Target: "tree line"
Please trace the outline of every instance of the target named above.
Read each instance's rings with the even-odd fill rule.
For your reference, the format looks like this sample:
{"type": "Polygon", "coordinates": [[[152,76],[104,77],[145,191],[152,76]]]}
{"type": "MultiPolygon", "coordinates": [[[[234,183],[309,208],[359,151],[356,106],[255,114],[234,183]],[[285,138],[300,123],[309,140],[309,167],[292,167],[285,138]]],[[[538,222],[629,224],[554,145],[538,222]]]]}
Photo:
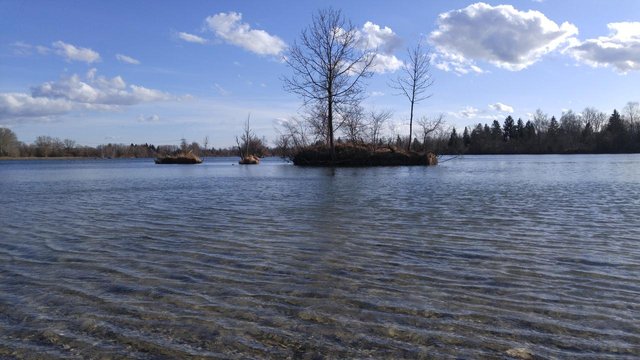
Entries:
{"type": "MultiPolygon", "coordinates": [[[[208,146],[208,138],[204,139],[202,143],[194,142],[188,143],[186,139],[182,139],[180,145],[155,145],[146,143],[142,144],[115,144],[111,143],[99,145],[95,147],[79,145],[73,140],[47,136],[39,136],[33,143],[29,144],[19,141],[16,135],[10,128],[0,128],[0,157],[39,157],[43,158],[56,157],[82,157],[105,158],[151,158],[191,151],[198,156],[236,156],[238,152],[236,147],[216,148],[208,146]]],[[[267,156],[272,154],[273,150],[267,147],[265,139],[254,139],[253,147],[259,156],[267,156]]]]}
{"type": "Polygon", "coordinates": [[[559,120],[554,116],[550,117],[541,110],[536,111],[532,119],[525,122],[521,119],[516,120],[511,116],[507,116],[501,125],[496,119],[490,125],[479,123],[472,128],[465,127],[462,134],[458,133],[455,128],[451,129],[445,152],[451,154],[559,154],[582,153],[640,153],[640,107],[638,102],[628,102],[620,114],[616,109],[609,115],[589,106],[580,113],[576,113],[570,110],[562,114],[559,120]]]}

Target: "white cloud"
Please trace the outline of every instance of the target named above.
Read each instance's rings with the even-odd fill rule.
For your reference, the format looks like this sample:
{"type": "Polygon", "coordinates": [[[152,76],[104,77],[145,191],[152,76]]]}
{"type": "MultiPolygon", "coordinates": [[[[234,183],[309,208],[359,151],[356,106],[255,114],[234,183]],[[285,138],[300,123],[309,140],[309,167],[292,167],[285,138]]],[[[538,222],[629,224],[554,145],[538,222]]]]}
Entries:
{"type": "Polygon", "coordinates": [[[382,27],[367,20],[359,32],[359,37],[364,48],[371,49],[376,49],[383,53],[391,53],[397,50],[402,44],[400,37],[396,35],[390,27],[382,27]]]}
{"type": "Polygon", "coordinates": [[[217,37],[229,43],[243,48],[260,55],[279,55],[285,50],[286,44],[283,40],[262,30],[251,29],[249,24],[241,22],[242,18],[242,14],[234,12],[225,13],[223,12],[206,18],[205,22],[210,30],[214,32],[217,37]]]}
{"type": "Polygon", "coordinates": [[[441,70],[449,72],[453,72],[459,75],[464,75],[470,73],[474,73],[479,74],[487,72],[473,63],[473,62],[468,60],[461,56],[455,54],[447,53],[437,52],[432,55],[431,60],[435,67],[441,70]]]}
{"type": "Polygon", "coordinates": [[[179,32],[177,35],[180,39],[185,41],[188,42],[195,43],[204,44],[208,41],[207,40],[199,36],[183,32],[179,32]]]}
{"type": "Polygon", "coordinates": [[[149,116],[139,115],[138,119],[138,122],[158,122],[160,119],[159,115],[155,114],[149,116]]]}
{"type": "Polygon", "coordinates": [[[26,56],[31,55],[34,51],[41,55],[45,55],[49,53],[51,49],[47,47],[39,45],[32,45],[21,41],[17,41],[9,45],[12,47],[14,55],[26,56]]]}
{"type": "Polygon", "coordinates": [[[70,102],[64,99],[39,98],[30,96],[29,94],[19,93],[0,93],[0,118],[7,119],[29,117],[45,117],[65,113],[71,110],[73,106],[70,102]]]}
{"type": "Polygon", "coordinates": [[[488,105],[489,107],[490,108],[497,111],[508,113],[512,113],[514,112],[514,108],[511,106],[498,102],[497,103],[488,105]]]}
{"type": "Polygon", "coordinates": [[[136,85],[129,85],[119,76],[108,78],[101,76],[96,76],[96,69],[89,69],[84,80],[76,74],[60,80],[46,83],[33,87],[30,94],[24,93],[0,93],[0,119],[40,118],[67,113],[74,110],[116,110],[123,106],[128,106],[150,102],[170,100],[176,98],[161,91],[147,88],[136,85]]]}
{"type": "Polygon", "coordinates": [[[640,70],[640,22],[619,22],[617,23],[610,23],[607,25],[610,31],[609,36],[604,36],[580,42],[568,49],[568,52],[578,60],[594,67],[613,67],[619,72],[624,73],[635,70],[640,70]]]}
{"type": "Polygon", "coordinates": [[[402,44],[400,37],[396,35],[390,27],[382,27],[367,20],[361,30],[357,30],[358,46],[361,50],[375,50],[376,54],[372,64],[372,70],[377,73],[395,72],[405,64],[393,54],[402,44]]]}
{"type": "Polygon", "coordinates": [[[458,112],[458,114],[460,117],[469,118],[474,118],[478,116],[480,112],[479,109],[469,106],[464,109],[458,112]]]}
{"type": "Polygon", "coordinates": [[[57,54],[63,57],[68,61],[80,61],[88,63],[96,62],[100,60],[100,55],[95,51],[91,49],[87,48],[82,48],[60,41],[55,41],[52,45],[55,50],[56,54],[57,54]]]}
{"type": "Polygon", "coordinates": [[[140,64],[140,61],[131,57],[121,54],[116,54],[116,59],[119,61],[124,63],[137,65],[140,64]]]}
{"type": "Polygon", "coordinates": [[[430,40],[438,52],[440,63],[436,63],[436,67],[446,71],[456,71],[460,73],[480,70],[474,62],[478,60],[486,61],[498,67],[513,71],[521,70],[535,63],[543,56],[557,49],[563,44],[568,43],[579,31],[573,24],[566,22],[559,25],[549,19],[541,12],[532,10],[520,11],[509,5],[492,6],[484,3],[475,3],[463,9],[455,10],[440,14],[437,21],[439,27],[429,35],[430,40]]]}
{"type": "Polygon", "coordinates": [[[393,72],[401,68],[405,64],[394,55],[382,54],[376,54],[372,64],[372,70],[377,73],[393,72]]]}

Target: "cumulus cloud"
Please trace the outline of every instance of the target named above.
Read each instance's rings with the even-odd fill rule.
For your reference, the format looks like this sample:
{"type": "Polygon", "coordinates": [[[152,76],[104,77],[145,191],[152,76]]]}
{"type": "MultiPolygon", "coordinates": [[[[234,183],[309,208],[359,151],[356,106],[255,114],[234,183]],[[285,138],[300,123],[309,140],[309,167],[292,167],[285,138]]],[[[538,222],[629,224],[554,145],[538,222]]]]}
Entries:
{"type": "Polygon", "coordinates": [[[125,81],[119,76],[108,78],[101,76],[96,76],[91,72],[87,79],[82,79],[76,74],[58,81],[44,83],[31,89],[31,95],[35,98],[64,99],[77,104],[83,104],[88,107],[120,106],[131,105],[147,102],[166,100],[171,99],[170,95],[158,90],[150,89],[136,85],[127,85],[125,81]]]}
{"type": "Polygon", "coordinates": [[[391,53],[397,50],[402,44],[402,40],[396,35],[390,27],[382,27],[367,20],[359,32],[359,38],[364,48],[377,49],[383,53],[391,53]]]}
{"type": "Polygon", "coordinates": [[[367,20],[361,29],[357,30],[356,35],[358,39],[357,46],[363,50],[375,50],[376,54],[372,64],[372,70],[377,73],[393,72],[399,69],[403,66],[403,62],[396,57],[393,53],[402,45],[402,40],[396,35],[390,27],[382,27],[367,20]]]}
{"type": "Polygon", "coordinates": [[[376,54],[372,64],[372,70],[377,73],[393,72],[401,68],[405,64],[394,55],[386,54],[376,54]]]}
{"type": "Polygon", "coordinates": [[[205,20],[207,27],[219,38],[228,43],[244,48],[244,49],[260,55],[279,55],[285,50],[286,44],[283,40],[276,36],[270,34],[263,30],[252,29],[250,25],[242,22],[242,14],[234,12],[226,13],[222,12],[215,15],[207,17],[205,20]]]}
{"type": "Polygon", "coordinates": [[[514,108],[511,106],[498,102],[497,103],[491,104],[489,105],[489,109],[490,108],[497,111],[508,113],[512,113],[514,112],[514,108]]]}
{"type": "Polygon", "coordinates": [[[116,110],[123,106],[129,106],[147,102],[164,101],[175,98],[165,92],[136,85],[128,85],[121,76],[110,78],[96,75],[96,70],[91,68],[83,79],[77,74],[56,81],[48,82],[31,88],[31,93],[0,93],[0,119],[40,118],[67,113],[74,110],[116,110]]]}
{"type": "Polygon", "coordinates": [[[437,52],[432,55],[431,60],[435,67],[441,70],[449,72],[453,72],[459,75],[464,75],[470,73],[474,73],[478,74],[486,72],[485,71],[462,56],[449,53],[437,52]]]}
{"type": "Polygon", "coordinates": [[[57,41],[52,44],[55,53],[63,57],[68,61],[80,61],[88,63],[96,62],[100,60],[100,55],[95,51],[91,49],[78,47],[61,41],[57,41]]]}
{"type": "Polygon", "coordinates": [[[612,67],[619,72],[624,73],[635,70],[640,70],[640,22],[619,22],[617,23],[610,23],[607,25],[610,31],[610,35],[588,40],[578,43],[567,50],[569,53],[578,60],[594,67],[612,67]]]}
{"type": "Polygon", "coordinates": [[[32,117],[36,118],[43,117],[65,113],[70,111],[73,107],[71,103],[63,99],[38,98],[24,93],[0,93],[0,119],[7,120],[14,118],[32,117]]]}
{"type": "Polygon", "coordinates": [[[116,54],[116,59],[121,62],[129,64],[137,65],[140,64],[140,61],[134,58],[121,54],[116,54]]]}
{"type": "Polygon", "coordinates": [[[204,44],[208,41],[207,40],[199,36],[191,34],[184,32],[180,32],[176,35],[182,40],[188,42],[195,43],[204,44]]]}
{"type": "Polygon", "coordinates": [[[463,109],[464,110],[459,111],[457,115],[461,116],[459,117],[469,118],[473,118],[477,117],[480,113],[479,109],[469,106],[463,109]]]}
{"type": "Polygon", "coordinates": [[[498,67],[513,71],[521,70],[535,63],[543,56],[557,49],[562,45],[571,41],[578,32],[577,27],[567,21],[559,25],[552,21],[539,11],[520,11],[509,5],[493,6],[480,2],[461,9],[440,14],[437,21],[438,28],[430,34],[429,38],[438,53],[436,67],[446,71],[469,72],[480,72],[474,61],[480,60],[488,62],[498,67]]]}

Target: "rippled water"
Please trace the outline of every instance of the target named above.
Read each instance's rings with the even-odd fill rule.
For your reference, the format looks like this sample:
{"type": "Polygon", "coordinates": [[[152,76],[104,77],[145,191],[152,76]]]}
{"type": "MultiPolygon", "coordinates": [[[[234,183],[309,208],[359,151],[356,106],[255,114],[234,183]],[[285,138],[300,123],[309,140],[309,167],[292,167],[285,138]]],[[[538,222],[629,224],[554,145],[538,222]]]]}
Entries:
{"type": "Polygon", "coordinates": [[[0,358],[310,358],[506,358],[517,348],[538,358],[640,358],[640,155],[613,156],[505,156],[465,157],[427,168],[313,169],[299,168],[274,160],[247,167],[233,165],[234,159],[210,159],[198,166],[158,166],[150,160],[0,161],[0,358]]]}

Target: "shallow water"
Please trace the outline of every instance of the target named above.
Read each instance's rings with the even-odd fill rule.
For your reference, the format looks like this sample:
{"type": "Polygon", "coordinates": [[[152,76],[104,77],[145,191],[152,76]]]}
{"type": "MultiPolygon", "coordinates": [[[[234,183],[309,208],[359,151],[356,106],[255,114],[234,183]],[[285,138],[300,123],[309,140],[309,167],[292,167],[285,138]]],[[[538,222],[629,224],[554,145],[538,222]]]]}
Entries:
{"type": "Polygon", "coordinates": [[[640,353],[640,155],[575,155],[571,156],[467,156],[432,167],[333,169],[298,168],[273,159],[256,166],[234,166],[234,159],[209,159],[197,166],[155,165],[152,160],[0,161],[0,358],[274,358],[505,358],[509,349],[524,348],[539,358],[638,358],[640,353]]]}

